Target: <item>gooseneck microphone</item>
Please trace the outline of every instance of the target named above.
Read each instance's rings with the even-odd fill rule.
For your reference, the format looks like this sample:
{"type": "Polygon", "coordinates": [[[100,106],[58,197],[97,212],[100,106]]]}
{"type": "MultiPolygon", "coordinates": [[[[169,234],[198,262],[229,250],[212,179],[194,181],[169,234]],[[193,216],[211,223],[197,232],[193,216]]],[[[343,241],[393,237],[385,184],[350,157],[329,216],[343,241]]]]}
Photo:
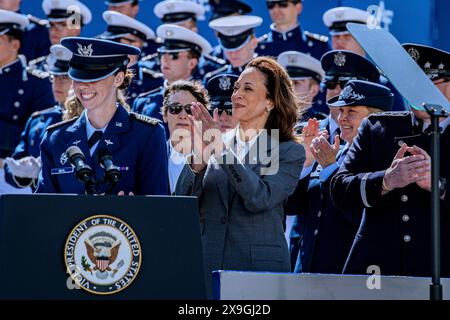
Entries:
{"type": "Polygon", "coordinates": [[[118,167],[114,165],[112,156],[109,150],[105,147],[100,147],[96,151],[98,159],[102,167],[105,171],[105,180],[109,181],[113,186],[118,182],[121,176],[121,173],[118,167]]]}
{"type": "Polygon", "coordinates": [[[81,182],[86,183],[90,181],[93,175],[93,171],[91,167],[85,163],[85,157],[83,153],[79,147],[75,146],[70,146],[72,147],[67,148],[66,153],[68,157],[70,163],[74,166],[76,175],[81,182]]]}

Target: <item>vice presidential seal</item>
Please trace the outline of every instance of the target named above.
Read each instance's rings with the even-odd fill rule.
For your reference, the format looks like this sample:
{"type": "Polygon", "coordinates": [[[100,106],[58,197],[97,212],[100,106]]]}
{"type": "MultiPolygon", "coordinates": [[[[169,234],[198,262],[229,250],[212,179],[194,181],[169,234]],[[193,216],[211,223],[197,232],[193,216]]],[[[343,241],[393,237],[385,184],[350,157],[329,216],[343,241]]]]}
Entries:
{"type": "Polygon", "coordinates": [[[76,284],[86,291],[96,294],[105,295],[117,293],[130,285],[136,277],[140,268],[142,257],[140,243],[135,233],[130,226],[121,220],[111,216],[105,215],[96,215],[88,218],[79,223],[71,232],[66,242],[64,256],[67,270],[76,284]]]}

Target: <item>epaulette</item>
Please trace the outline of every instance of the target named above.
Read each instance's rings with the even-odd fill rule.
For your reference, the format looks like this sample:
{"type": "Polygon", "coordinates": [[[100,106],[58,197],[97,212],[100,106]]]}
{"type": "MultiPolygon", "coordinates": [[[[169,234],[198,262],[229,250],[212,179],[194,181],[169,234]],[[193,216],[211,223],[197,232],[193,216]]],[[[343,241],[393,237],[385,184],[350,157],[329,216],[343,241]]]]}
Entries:
{"type": "Polygon", "coordinates": [[[62,121],[54,124],[47,127],[46,130],[49,131],[62,126],[68,124],[72,122],[74,122],[80,117],[76,117],[71,119],[62,121]]]}
{"type": "Polygon", "coordinates": [[[158,92],[163,88],[163,86],[159,86],[161,87],[158,87],[149,91],[141,93],[142,94],[139,94],[137,98],[140,98],[148,96],[158,92]]]}
{"type": "Polygon", "coordinates": [[[45,109],[37,111],[36,111],[31,114],[31,118],[34,118],[41,115],[42,114],[49,111],[55,107],[50,107],[45,109]]]}
{"type": "Polygon", "coordinates": [[[203,56],[205,59],[206,60],[212,61],[213,62],[222,66],[226,65],[226,60],[220,58],[212,55],[211,55],[208,54],[203,56]]]}
{"type": "Polygon", "coordinates": [[[130,112],[130,118],[146,123],[148,123],[154,125],[161,123],[161,121],[155,118],[140,114],[132,112],[130,112]]]}
{"type": "Polygon", "coordinates": [[[33,68],[27,67],[26,69],[28,73],[36,77],[41,79],[45,79],[49,77],[51,75],[48,72],[41,70],[33,68]]]}
{"type": "Polygon", "coordinates": [[[308,31],[304,31],[304,33],[307,37],[323,42],[327,43],[329,41],[329,37],[322,35],[314,33],[312,33],[308,31]]]}
{"type": "Polygon", "coordinates": [[[212,77],[225,71],[229,66],[230,65],[226,65],[210,72],[206,73],[204,77],[205,79],[208,78],[212,77]]]}
{"type": "Polygon", "coordinates": [[[34,67],[43,61],[47,58],[46,54],[45,56],[43,56],[33,59],[28,62],[28,67],[32,68],[34,67]]]}
{"type": "Polygon", "coordinates": [[[394,117],[392,116],[399,117],[410,116],[412,112],[408,111],[386,111],[384,112],[380,112],[369,115],[369,117],[373,118],[382,117],[394,117]]]}
{"type": "Polygon", "coordinates": [[[259,43],[268,39],[269,38],[269,34],[265,34],[257,38],[257,42],[259,43]]]}
{"type": "Polygon", "coordinates": [[[158,53],[155,53],[147,55],[140,59],[140,61],[144,62],[153,60],[158,57],[158,53]]]}
{"type": "Polygon", "coordinates": [[[155,79],[157,79],[163,77],[163,74],[159,72],[157,72],[155,71],[144,67],[143,69],[142,67],[142,72],[151,76],[155,79]]]}
{"type": "Polygon", "coordinates": [[[48,27],[49,25],[49,21],[45,19],[41,19],[30,14],[28,14],[27,17],[29,20],[31,22],[41,26],[48,27]]]}

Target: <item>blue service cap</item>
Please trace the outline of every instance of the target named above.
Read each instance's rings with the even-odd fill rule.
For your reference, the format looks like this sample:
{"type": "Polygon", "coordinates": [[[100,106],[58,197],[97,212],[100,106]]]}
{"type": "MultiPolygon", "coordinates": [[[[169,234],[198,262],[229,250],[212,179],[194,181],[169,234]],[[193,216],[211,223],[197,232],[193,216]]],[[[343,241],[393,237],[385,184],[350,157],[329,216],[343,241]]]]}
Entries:
{"type": "Polygon", "coordinates": [[[154,31],[146,25],[139,21],[133,18],[121,13],[114,11],[109,10],[104,12],[103,12],[102,16],[108,26],[107,30],[99,36],[102,39],[113,40],[122,38],[127,36],[131,34],[136,36],[145,42],[152,39],[156,38],[154,31]]]}
{"type": "Polygon", "coordinates": [[[0,9],[0,35],[10,34],[11,35],[21,36],[23,32],[27,27],[29,25],[29,21],[27,17],[21,14],[12,11],[0,9]]]}
{"type": "Polygon", "coordinates": [[[83,26],[90,23],[92,19],[92,14],[89,8],[81,2],[77,0],[44,0],[42,3],[42,8],[46,15],[49,21],[59,22],[60,21],[66,21],[76,13],[80,14],[83,26]]]}
{"type": "Polygon", "coordinates": [[[389,88],[379,84],[371,82],[358,80],[350,80],[344,87],[339,95],[328,100],[327,103],[329,107],[366,106],[376,108],[386,111],[391,111],[394,103],[394,95],[389,88]]]}
{"type": "Polygon", "coordinates": [[[72,52],[73,56],[69,63],[69,76],[74,80],[82,82],[92,82],[104,79],[112,75],[121,70],[125,71],[130,60],[128,55],[139,55],[140,51],[138,48],[120,43],[107,40],[79,37],[69,37],[61,39],[61,44],[72,52]]]}
{"type": "Polygon", "coordinates": [[[209,4],[212,9],[212,15],[210,21],[220,18],[232,15],[244,15],[252,12],[252,8],[244,2],[237,0],[209,0],[209,4]]]}
{"type": "Polygon", "coordinates": [[[72,52],[60,44],[55,44],[50,47],[50,53],[46,59],[45,70],[49,72],[50,74],[55,75],[67,75],[69,70],[69,62],[73,56],[72,52]]]}
{"type": "Polygon", "coordinates": [[[436,80],[447,77],[450,77],[450,53],[439,49],[428,46],[417,44],[407,43],[402,45],[411,57],[431,80],[436,80]]]}
{"type": "Polygon", "coordinates": [[[157,17],[161,19],[163,23],[175,24],[183,22],[189,20],[204,20],[205,8],[196,2],[189,0],[165,0],[157,3],[154,8],[154,13],[157,17]]]}
{"type": "Polygon", "coordinates": [[[328,27],[332,36],[344,34],[349,34],[349,31],[347,29],[347,23],[367,24],[371,17],[370,13],[366,11],[360,9],[349,7],[338,7],[330,9],[323,14],[323,20],[324,24],[328,27]]]}
{"type": "Polygon", "coordinates": [[[376,66],[366,58],[354,53],[350,51],[338,50],[334,50],[326,53],[322,56],[321,61],[322,68],[325,72],[325,81],[331,80],[338,77],[347,77],[374,82],[379,82],[380,74],[376,66]]]}
{"type": "Polygon", "coordinates": [[[211,108],[217,108],[230,109],[232,108],[231,97],[233,93],[234,87],[235,82],[238,80],[239,76],[232,74],[219,74],[209,79],[206,85],[206,89],[210,98],[211,108]]]}

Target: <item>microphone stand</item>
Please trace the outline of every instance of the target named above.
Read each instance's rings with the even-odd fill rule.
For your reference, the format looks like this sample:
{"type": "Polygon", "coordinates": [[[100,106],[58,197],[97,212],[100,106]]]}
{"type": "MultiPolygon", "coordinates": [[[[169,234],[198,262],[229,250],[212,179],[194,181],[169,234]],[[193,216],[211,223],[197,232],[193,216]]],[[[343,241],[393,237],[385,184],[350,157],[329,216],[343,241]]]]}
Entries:
{"type": "Polygon", "coordinates": [[[444,117],[448,117],[448,113],[442,106],[430,104],[424,104],[424,107],[431,119],[431,157],[432,161],[431,186],[431,218],[432,256],[431,266],[432,268],[432,282],[430,285],[430,299],[435,301],[442,300],[442,286],[440,282],[441,272],[441,254],[440,231],[440,194],[439,190],[440,168],[440,135],[439,118],[444,117]]]}

